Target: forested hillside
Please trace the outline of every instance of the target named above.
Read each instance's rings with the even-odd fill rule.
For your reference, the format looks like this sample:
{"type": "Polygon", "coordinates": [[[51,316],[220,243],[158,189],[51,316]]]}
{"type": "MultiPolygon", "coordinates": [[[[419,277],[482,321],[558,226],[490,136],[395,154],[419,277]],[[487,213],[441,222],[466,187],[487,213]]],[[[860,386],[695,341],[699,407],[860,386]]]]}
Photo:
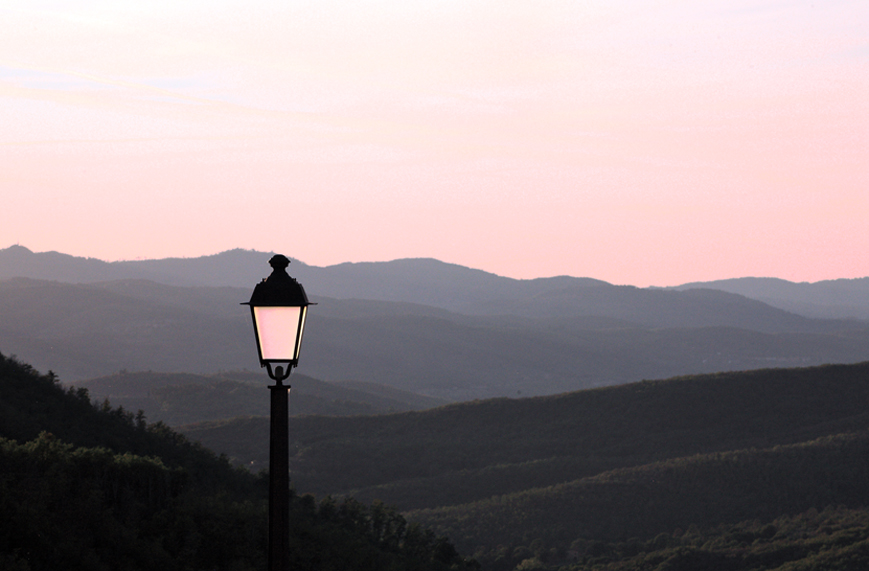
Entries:
{"type": "MultiPolygon", "coordinates": [[[[355,418],[298,417],[290,419],[291,467],[298,490],[320,494],[339,492],[382,499],[405,509],[450,505],[563,482],[617,468],[640,465],[695,454],[792,444],[869,427],[869,363],[796,369],[773,369],[648,381],[544,397],[487,400],[454,404],[425,411],[355,418]]],[[[265,461],[268,449],[264,437],[268,430],[267,418],[248,418],[182,427],[187,435],[244,463],[265,461]]]]}
{"type": "MultiPolygon", "coordinates": [[[[251,570],[264,568],[267,536],[266,481],[261,477],[231,466],[228,461],[159,423],[148,423],[143,415],[91,402],[86,389],[62,389],[55,374],[41,375],[30,366],[0,355],[0,514],[0,568],[17,571],[94,569],[159,570],[251,570]]],[[[406,521],[398,512],[381,504],[366,505],[349,498],[338,501],[293,495],[291,501],[291,563],[294,569],[452,569],[467,566],[447,540],[406,521]]]]}
{"type": "MultiPolygon", "coordinates": [[[[455,539],[457,549],[493,571],[540,569],[583,571],[624,570],[863,570],[869,563],[869,364],[686,377],[527,399],[499,399],[446,406],[426,411],[363,417],[300,417],[292,419],[293,481],[298,495],[314,489],[320,496],[292,495],[293,561],[297,569],[443,569],[466,566],[445,536],[455,539]],[[387,500],[368,505],[351,497],[387,500]]],[[[263,566],[266,518],[263,480],[164,426],[106,403],[94,404],[85,389],[63,389],[54,374],[42,375],[13,359],[1,357],[0,368],[0,567],[7,569],[255,569],[263,566]]],[[[189,428],[187,432],[221,450],[221,436],[231,435],[237,448],[268,442],[261,418],[250,418],[189,428]]]]}
{"type": "MultiPolygon", "coordinates": [[[[851,519],[843,546],[867,539],[866,515],[861,510],[869,504],[869,363],[794,369],[774,369],[649,381],[546,397],[490,400],[456,404],[420,412],[357,418],[306,417],[291,419],[292,477],[298,491],[345,494],[397,505],[411,519],[452,537],[463,552],[471,553],[488,568],[507,570],[521,564],[557,567],[581,564],[567,559],[570,551],[589,569],[632,560],[638,569],[652,569],[705,547],[706,542],[730,546],[732,529],[759,529],[781,518],[800,518],[811,511],[844,505],[851,519]],[[661,551],[652,567],[635,558],[640,552],[661,551]]],[[[266,449],[249,447],[268,431],[265,419],[248,418],[235,421],[183,427],[186,434],[243,462],[263,463],[266,449]]],[[[758,536],[770,550],[775,542],[781,561],[805,559],[828,547],[824,529],[841,529],[834,513],[811,531],[813,547],[798,548],[798,535],[758,536]]],[[[713,550],[699,557],[724,558],[735,565],[721,569],[754,569],[761,544],[734,552],[713,550]]]]}
{"type": "Polygon", "coordinates": [[[832,506],[844,506],[863,509],[869,502],[869,435],[865,431],[858,434],[839,435],[796,445],[691,456],[640,466],[615,470],[546,488],[539,488],[458,506],[411,512],[407,516],[454,537],[460,546],[488,562],[495,556],[498,544],[527,545],[536,541],[550,549],[565,549],[577,539],[610,542],[634,538],[647,541],[660,534],[691,527],[705,530],[752,520],[769,522],[783,515],[791,516],[832,506]]]}
{"type": "MultiPolygon", "coordinates": [[[[143,410],[152,421],[162,421],[171,426],[242,416],[269,414],[268,376],[263,372],[232,371],[209,375],[200,375],[180,373],[130,372],[123,371],[113,375],[80,381],[75,385],[87,388],[92,397],[98,400],[109,398],[113,404],[134,410],[143,410]]],[[[367,415],[423,409],[445,404],[445,401],[371,383],[328,383],[296,373],[292,378],[291,415],[367,415]]]]}

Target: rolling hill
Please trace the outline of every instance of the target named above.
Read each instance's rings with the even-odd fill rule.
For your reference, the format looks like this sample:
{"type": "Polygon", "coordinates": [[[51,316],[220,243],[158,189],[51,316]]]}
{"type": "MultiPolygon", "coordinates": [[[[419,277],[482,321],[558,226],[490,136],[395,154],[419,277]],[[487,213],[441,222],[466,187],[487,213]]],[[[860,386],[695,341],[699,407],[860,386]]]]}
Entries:
{"type": "MultiPolygon", "coordinates": [[[[91,396],[99,401],[107,399],[115,406],[121,406],[128,410],[142,410],[151,422],[163,422],[171,426],[242,416],[268,416],[270,402],[266,387],[271,381],[262,373],[235,371],[206,376],[182,373],[126,372],[78,382],[75,386],[86,388],[91,396]]],[[[371,383],[352,382],[341,384],[328,383],[302,375],[292,375],[291,383],[290,415],[367,415],[416,410],[443,405],[445,401],[371,383]]]]}
{"type": "MultiPolygon", "coordinates": [[[[449,502],[456,503],[557,483],[543,479],[550,465],[555,478],[592,474],[600,471],[702,453],[793,444],[826,436],[869,428],[869,363],[793,369],[773,369],[649,381],[543,397],[487,400],[459,403],[424,411],[366,417],[295,417],[290,422],[294,477],[299,490],[320,494],[342,492],[366,498],[373,494],[404,509],[445,505],[442,499],[426,499],[470,478],[490,483],[449,502]]],[[[202,423],[181,428],[189,436],[242,462],[263,462],[268,453],[266,417],[202,423]],[[259,446],[230,447],[222,438],[235,433],[241,442],[261,442],[259,446]]]]}
{"type": "MultiPolygon", "coordinates": [[[[680,538],[686,529],[713,542],[740,526],[762,528],[752,523],[799,517],[814,510],[815,516],[829,506],[858,511],[860,541],[869,541],[869,514],[860,511],[869,506],[869,408],[869,363],[728,373],[643,382],[543,397],[465,402],[423,411],[368,417],[296,417],[290,423],[292,481],[299,491],[319,494],[340,494],[397,505],[411,519],[452,537],[460,548],[496,570],[499,557],[509,570],[531,556],[533,544],[560,555],[550,560],[554,568],[566,564],[566,552],[578,545],[591,554],[593,542],[603,542],[611,552],[621,541],[633,545],[632,558],[662,533],[668,536],[661,549],[679,546],[696,550],[706,544],[680,538]]],[[[188,437],[248,465],[262,466],[267,454],[266,446],[252,447],[250,443],[262,442],[268,430],[267,419],[247,418],[181,427],[188,437]]],[[[793,555],[797,537],[779,537],[793,555]]],[[[752,558],[746,553],[737,569],[751,569],[752,558]]],[[[824,534],[820,525],[811,533],[824,534]]]]}
{"type": "MultiPolygon", "coordinates": [[[[869,360],[869,322],[806,319],[732,294],[705,291],[661,292],[593,285],[586,291],[612,290],[614,298],[592,293],[579,306],[568,300],[556,311],[561,295],[539,302],[553,309],[534,318],[515,315],[465,315],[429,306],[411,303],[312,297],[320,303],[310,314],[300,372],[330,382],[358,381],[377,384],[448,400],[547,394],[683,374],[869,360]]],[[[206,374],[231,370],[258,370],[249,315],[239,303],[249,297],[249,289],[170,286],[144,280],[126,280],[89,284],[75,284],[18,278],[0,282],[0,349],[32,362],[40,369],[64,371],[64,383],[114,374],[122,370],[206,374]]]]}
{"type": "MultiPolygon", "coordinates": [[[[463,553],[475,555],[487,570],[544,569],[571,571],[697,569],[755,570],[768,569],[863,569],[869,562],[869,461],[869,363],[796,369],[777,369],[643,382],[546,397],[491,400],[448,405],[424,411],[374,416],[340,417],[304,416],[290,419],[295,489],[324,489],[319,509],[312,499],[299,498],[292,510],[306,541],[296,546],[299,568],[317,568],[327,548],[334,564],[345,555],[356,561],[372,525],[386,517],[432,527],[438,534],[449,533],[463,553]],[[403,517],[375,502],[370,509],[341,495],[382,498],[408,508],[403,517]],[[344,547],[348,523],[340,518],[351,509],[363,535],[344,547]],[[327,521],[345,526],[340,536],[329,535],[327,521]],[[323,539],[311,540],[314,528],[323,539]]],[[[251,568],[252,548],[236,548],[264,532],[249,522],[263,512],[243,496],[256,491],[256,482],[212,454],[171,431],[124,410],[90,402],[84,389],[63,389],[53,375],[43,376],[14,360],[0,356],[0,481],[5,518],[0,525],[0,564],[17,569],[29,561],[64,567],[81,556],[104,563],[135,554],[127,568],[174,568],[179,560],[214,569],[231,560],[237,569],[251,568]],[[111,543],[98,542],[91,529],[114,529],[111,543]],[[200,534],[196,549],[184,539],[194,528],[200,534]],[[97,500],[115,508],[94,511],[97,500]],[[233,526],[249,530],[241,538],[233,526]],[[30,532],[48,524],[42,535],[30,532]]],[[[235,450],[237,462],[260,454],[255,445],[267,442],[267,419],[251,417],[185,427],[188,438],[207,440],[215,450],[235,450]]],[[[431,534],[426,545],[437,554],[443,545],[431,534]]]]}
{"type": "MultiPolygon", "coordinates": [[[[202,570],[249,571],[266,567],[268,495],[266,480],[241,470],[160,423],[149,423],[140,415],[90,401],[86,389],[63,389],[54,375],[41,375],[30,366],[0,354],[0,537],[0,568],[12,571],[51,569],[122,569],[134,571],[169,571],[202,570]]],[[[449,541],[408,522],[394,511],[379,504],[370,507],[353,500],[315,502],[313,498],[290,495],[290,566],[294,569],[392,569],[443,571],[474,567],[460,558],[449,541]]]]}

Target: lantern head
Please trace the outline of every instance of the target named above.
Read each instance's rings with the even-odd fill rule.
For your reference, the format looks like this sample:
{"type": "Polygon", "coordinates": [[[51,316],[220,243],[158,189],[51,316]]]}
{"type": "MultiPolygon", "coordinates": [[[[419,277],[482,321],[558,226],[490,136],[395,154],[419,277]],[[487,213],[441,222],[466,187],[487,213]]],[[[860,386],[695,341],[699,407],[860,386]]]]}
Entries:
{"type": "Polygon", "coordinates": [[[274,255],[269,262],[273,270],[270,276],[256,285],[249,302],[243,303],[250,306],[254,330],[261,366],[267,368],[269,376],[279,383],[289,376],[291,368],[297,366],[307,313],[307,306],[311,305],[301,284],[287,274],[286,269],[291,260],[282,255],[274,255]],[[271,367],[281,364],[274,369],[271,367]]]}

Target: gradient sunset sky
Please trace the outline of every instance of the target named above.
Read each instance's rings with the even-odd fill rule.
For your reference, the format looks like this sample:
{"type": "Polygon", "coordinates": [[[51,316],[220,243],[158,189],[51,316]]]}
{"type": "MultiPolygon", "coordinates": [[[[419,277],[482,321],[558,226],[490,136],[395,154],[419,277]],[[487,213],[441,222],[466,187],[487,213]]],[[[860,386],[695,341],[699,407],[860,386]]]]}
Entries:
{"type": "Polygon", "coordinates": [[[603,1],[364,1],[0,1],[0,249],[14,244],[109,260],[201,256],[235,248],[277,251],[314,265],[428,256],[521,279],[566,274],[643,287],[757,275],[804,281],[869,276],[869,1],[804,1],[603,1]]]}

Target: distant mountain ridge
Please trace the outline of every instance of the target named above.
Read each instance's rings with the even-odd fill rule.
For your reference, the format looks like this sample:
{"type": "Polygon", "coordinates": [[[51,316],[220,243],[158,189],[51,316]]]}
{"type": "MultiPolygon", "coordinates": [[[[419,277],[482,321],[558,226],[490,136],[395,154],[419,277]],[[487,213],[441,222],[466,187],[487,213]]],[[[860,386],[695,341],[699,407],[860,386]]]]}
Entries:
{"type": "MultiPolygon", "coordinates": [[[[795,283],[775,278],[739,278],[706,282],[694,282],[668,288],[635,288],[631,286],[616,286],[597,279],[565,276],[518,280],[429,258],[419,258],[379,262],[344,263],[326,267],[311,266],[295,259],[289,270],[312,294],[340,299],[362,299],[416,303],[473,315],[562,315],[566,301],[572,314],[587,313],[590,305],[597,307],[613,288],[633,289],[665,304],[671,299],[662,293],[703,289],[721,291],[757,300],[776,308],[808,317],[832,319],[852,318],[869,320],[869,278],[830,280],[813,283],[795,283]],[[604,288],[590,295],[590,288],[604,288]],[[578,302],[579,294],[588,301],[578,302]]],[[[144,279],[168,285],[251,288],[270,271],[266,262],[274,253],[235,249],[203,257],[108,262],[53,252],[35,253],[19,244],[0,250],[0,281],[20,277],[75,283],[93,283],[119,280],[144,279]]],[[[612,308],[603,314],[629,319],[626,307],[621,314],[612,308]]]]}
{"type": "MultiPolygon", "coordinates": [[[[547,394],[668,376],[781,366],[801,366],[869,360],[869,321],[810,319],[734,293],[710,289],[666,290],[613,285],[594,279],[562,277],[519,281],[430,259],[344,265],[318,268],[297,262],[289,268],[319,305],[310,312],[300,372],[328,382],[362,381],[449,400],[547,394]]],[[[114,374],[120,370],[210,374],[220,371],[258,369],[249,315],[239,303],[248,300],[254,284],[267,275],[269,254],[236,250],[202,258],[108,263],[51,253],[35,254],[20,246],[0,251],[0,345],[0,351],[19,355],[40,369],[64,371],[66,382],[114,374]],[[49,274],[55,264],[53,279],[8,276],[15,273],[49,274]],[[64,279],[110,276],[113,280],[70,283],[64,279]],[[210,286],[166,285],[170,281],[185,283],[200,280],[210,286]],[[123,277],[130,267],[138,277],[123,277]]]]}
{"type": "MultiPolygon", "coordinates": [[[[364,381],[452,401],[497,396],[538,395],[675,375],[781,366],[800,366],[869,360],[869,324],[853,321],[811,320],[732,294],[710,291],[660,292],[610,286],[587,289],[590,294],[608,293],[613,297],[600,300],[596,315],[582,315],[582,304],[564,305],[560,315],[465,315],[425,305],[382,301],[312,297],[320,303],[310,314],[299,372],[329,382],[364,381]],[[622,319],[604,312],[611,311],[634,319],[622,319]]],[[[0,281],[0,351],[27,359],[41,370],[64,371],[64,383],[108,375],[122,370],[212,374],[218,371],[258,370],[249,313],[238,303],[249,296],[249,288],[168,286],[145,280],[125,280],[92,284],[73,284],[20,278],[0,281]]]]}
{"type": "Polygon", "coordinates": [[[271,254],[236,249],[209,256],[193,258],[170,258],[158,260],[143,260],[107,262],[99,259],[78,257],[53,251],[37,253],[19,245],[0,250],[0,280],[22,277],[71,283],[93,283],[129,279],[144,279],[168,285],[185,286],[254,286],[245,277],[263,272],[263,267],[268,270],[267,261],[271,254]]]}
{"type": "Polygon", "coordinates": [[[813,283],[796,283],[776,278],[746,277],[742,278],[683,284],[673,289],[683,291],[697,288],[716,289],[752,298],[782,309],[810,317],[825,318],[846,318],[869,319],[869,277],[849,279],[826,280],[813,283]]]}
{"type": "MultiPolygon", "coordinates": [[[[494,300],[532,297],[553,289],[581,286],[610,286],[605,282],[588,278],[557,277],[532,280],[517,280],[428,258],[394,260],[390,262],[344,263],[327,267],[310,266],[291,257],[292,263],[288,271],[315,295],[345,299],[363,299],[411,302],[462,312],[489,313],[484,310],[473,311],[474,306],[494,300]]],[[[198,258],[173,258],[153,260],[106,262],[90,258],[81,258],[55,252],[34,253],[22,246],[13,246],[0,251],[0,281],[20,277],[82,284],[135,279],[144,279],[167,285],[252,288],[271,271],[267,262],[275,253],[236,249],[198,258]]]]}

